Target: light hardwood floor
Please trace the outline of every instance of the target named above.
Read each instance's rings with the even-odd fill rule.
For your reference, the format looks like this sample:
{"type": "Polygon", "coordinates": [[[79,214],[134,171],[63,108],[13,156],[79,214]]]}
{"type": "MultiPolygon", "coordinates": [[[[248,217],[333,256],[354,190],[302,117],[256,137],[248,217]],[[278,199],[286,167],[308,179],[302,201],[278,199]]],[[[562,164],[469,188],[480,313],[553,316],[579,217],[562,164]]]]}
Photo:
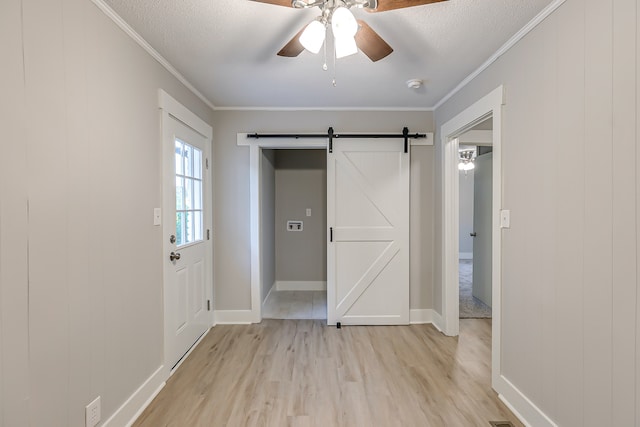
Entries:
{"type": "Polygon", "coordinates": [[[517,426],[522,426],[490,388],[490,345],[491,321],[486,319],[460,320],[460,338],[447,338],[430,325],[357,327],[349,326],[337,329],[317,320],[267,320],[255,325],[221,325],[215,327],[169,380],[166,386],[133,426],[323,426],[445,426],[450,427],[489,426],[489,421],[511,421],[517,426]]]}

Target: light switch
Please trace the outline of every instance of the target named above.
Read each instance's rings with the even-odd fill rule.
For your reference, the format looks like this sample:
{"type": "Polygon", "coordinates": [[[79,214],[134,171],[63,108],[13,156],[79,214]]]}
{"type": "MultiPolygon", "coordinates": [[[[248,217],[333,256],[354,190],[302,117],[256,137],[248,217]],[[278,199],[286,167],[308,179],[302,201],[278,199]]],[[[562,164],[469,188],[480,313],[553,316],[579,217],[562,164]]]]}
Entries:
{"type": "Polygon", "coordinates": [[[500,213],[500,227],[503,228],[510,228],[510,210],[501,210],[500,213]]]}
{"type": "Polygon", "coordinates": [[[161,225],[161,208],[154,208],[153,214],[153,224],[154,226],[158,226],[161,225]]]}
{"type": "Polygon", "coordinates": [[[306,210],[306,215],[307,217],[311,217],[312,213],[311,215],[311,210],[312,209],[308,208],[306,210]]]}

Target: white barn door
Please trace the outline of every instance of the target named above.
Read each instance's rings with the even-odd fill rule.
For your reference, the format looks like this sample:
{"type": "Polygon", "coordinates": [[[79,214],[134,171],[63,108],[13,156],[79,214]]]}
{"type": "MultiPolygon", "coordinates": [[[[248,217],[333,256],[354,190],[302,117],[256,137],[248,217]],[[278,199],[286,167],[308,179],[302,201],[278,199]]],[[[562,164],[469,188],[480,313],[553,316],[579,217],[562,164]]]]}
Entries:
{"type": "Polygon", "coordinates": [[[327,292],[328,324],[369,325],[394,325],[409,324],[409,154],[404,152],[404,141],[400,139],[341,139],[333,141],[333,153],[328,153],[327,170],[327,185],[329,238],[327,260],[327,292]]]}

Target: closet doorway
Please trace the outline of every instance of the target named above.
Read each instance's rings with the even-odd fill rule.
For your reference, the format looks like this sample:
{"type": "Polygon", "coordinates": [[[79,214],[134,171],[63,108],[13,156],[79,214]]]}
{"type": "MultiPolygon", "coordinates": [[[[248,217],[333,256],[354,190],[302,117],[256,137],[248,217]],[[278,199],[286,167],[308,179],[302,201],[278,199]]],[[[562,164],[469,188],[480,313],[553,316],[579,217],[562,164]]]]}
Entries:
{"type": "Polygon", "coordinates": [[[327,319],[327,237],[327,157],[325,149],[262,149],[260,158],[261,264],[262,268],[261,295],[262,317],[266,319],[327,319]]]}

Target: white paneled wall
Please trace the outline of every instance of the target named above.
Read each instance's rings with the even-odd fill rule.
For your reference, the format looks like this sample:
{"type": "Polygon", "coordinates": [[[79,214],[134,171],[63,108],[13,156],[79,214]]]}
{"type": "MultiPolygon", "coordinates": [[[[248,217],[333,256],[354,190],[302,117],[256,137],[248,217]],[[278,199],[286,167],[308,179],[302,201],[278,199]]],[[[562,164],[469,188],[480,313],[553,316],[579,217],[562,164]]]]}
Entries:
{"type": "Polygon", "coordinates": [[[640,329],[638,278],[639,257],[638,240],[639,137],[640,109],[638,102],[640,14],[636,0],[569,0],[483,73],[435,112],[438,126],[502,83],[506,91],[503,128],[503,204],[511,213],[511,228],[503,231],[503,299],[502,374],[559,426],[639,425],[640,352],[637,346],[640,329]]]}
{"type": "Polygon", "coordinates": [[[0,94],[0,123],[2,127],[0,163],[0,426],[84,426],[84,407],[98,395],[102,396],[102,421],[108,419],[163,363],[161,228],[152,226],[153,207],[160,207],[160,127],[157,92],[162,87],[210,123],[212,112],[117,27],[89,0],[3,0],[0,4],[0,94]]]}

